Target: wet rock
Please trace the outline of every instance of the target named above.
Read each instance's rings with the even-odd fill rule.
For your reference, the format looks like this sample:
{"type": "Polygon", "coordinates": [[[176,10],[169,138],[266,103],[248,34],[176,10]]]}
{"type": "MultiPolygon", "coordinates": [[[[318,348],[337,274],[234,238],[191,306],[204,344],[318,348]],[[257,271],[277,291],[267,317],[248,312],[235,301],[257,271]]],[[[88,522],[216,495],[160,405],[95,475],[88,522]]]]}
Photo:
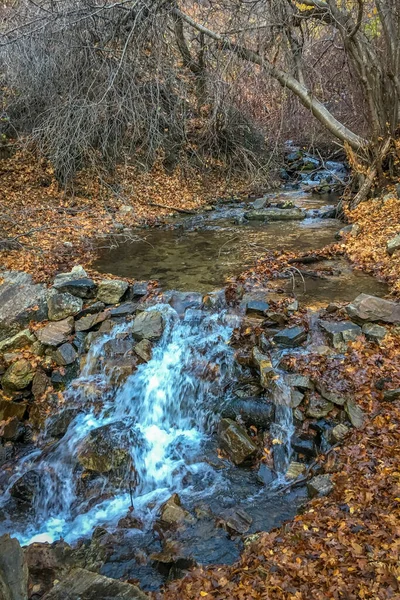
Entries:
{"type": "Polygon", "coordinates": [[[0,421],[6,420],[13,417],[17,417],[18,419],[22,420],[25,414],[27,407],[27,402],[13,402],[6,400],[0,399],[0,421]]]}
{"type": "Polygon", "coordinates": [[[332,437],[334,442],[339,442],[343,440],[347,435],[349,431],[349,428],[345,425],[346,424],[340,423],[334,427],[331,432],[332,437]]]}
{"type": "Polygon", "coordinates": [[[105,368],[105,372],[109,379],[111,385],[117,387],[123,385],[130,376],[136,371],[138,360],[135,356],[130,354],[125,356],[115,358],[107,361],[105,368]]]}
{"type": "Polygon", "coordinates": [[[67,408],[63,410],[63,411],[49,419],[46,424],[46,433],[51,437],[59,438],[63,436],[66,432],[70,424],[75,418],[79,412],[79,408],[67,408]]]}
{"type": "Polygon", "coordinates": [[[122,304],[117,307],[111,309],[110,314],[111,317],[124,317],[128,316],[132,314],[136,311],[137,305],[136,303],[128,301],[122,304]]]}
{"type": "Polygon", "coordinates": [[[351,422],[354,427],[358,429],[363,427],[365,420],[365,415],[362,409],[356,403],[353,399],[348,399],[345,406],[345,409],[351,422]]]}
{"type": "Polygon", "coordinates": [[[220,517],[224,526],[228,533],[233,534],[237,533],[241,535],[246,533],[249,529],[253,521],[252,517],[244,510],[240,508],[230,508],[221,513],[220,517]]]}
{"type": "Polygon", "coordinates": [[[76,316],[75,314],[75,319],[78,320],[85,316],[100,313],[104,311],[106,307],[104,303],[99,301],[96,301],[80,311],[76,316]]]}
{"type": "Polygon", "coordinates": [[[31,346],[35,341],[35,336],[31,333],[29,329],[26,329],[20,332],[19,332],[10,338],[8,338],[0,342],[0,354],[11,351],[21,349],[27,346],[31,346]]]}
{"type": "Polygon", "coordinates": [[[75,322],[75,330],[78,332],[87,331],[102,323],[109,317],[109,313],[106,311],[104,311],[99,313],[86,315],[75,322]]]}
{"type": "Polygon", "coordinates": [[[125,433],[125,427],[123,423],[115,423],[102,426],[90,432],[83,442],[78,450],[77,457],[79,463],[85,469],[99,473],[107,473],[120,467],[129,464],[130,460],[130,455],[127,442],[127,437],[125,433]]]}
{"type": "Polygon", "coordinates": [[[294,451],[308,458],[312,458],[316,456],[317,452],[314,440],[309,438],[303,438],[299,436],[293,435],[291,441],[291,446],[294,451]]]}
{"type": "Polygon", "coordinates": [[[310,497],[312,498],[318,496],[320,497],[329,495],[333,490],[334,486],[329,475],[317,475],[310,480],[307,485],[307,489],[310,497]]]}
{"type": "Polygon", "coordinates": [[[254,315],[265,316],[267,311],[269,308],[269,303],[265,301],[259,300],[249,300],[246,304],[246,314],[250,315],[254,315]]]}
{"type": "Polygon", "coordinates": [[[125,293],[128,288],[128,284],[126,281],[118,280],[102,280],[99,285],[97,295],[97,299],[107,304],[117,304],[125,293]]]}
{"type": "Polygon", "coordinates": [[[222,309],[226,304],[225,293],[225,289],[221,290],[216,290],[211,292],[207,294],[203,297],[203,306],[208,309],[222,309]]]}
{"type": "Polygon", "coordinates": [[[81,265],[75,265],[70,272],[61,273],[56,275],[53,282],[53,286],[58,286],[63,284],[69,281],[73,281],[79,279],[84,279],[88,276],[86,272],[81,265]]]}
{"type": "Polygon", "coordinates": [[[0,432],[0,437],[6,442],[8,441],[17,442],[24,438],[25,428],[19,420],[18,418],[14,417],[7,420],[7,422],[1,427],[0,432]]]}
{"type": "Polygon", "coordinates": [[[59,321],[50,322],[44,327],[35,332],[37,338],[42,344],[52,346],[57,346],[67,341],[69,337],[72,333],[74,328],[74,319],[72,316],[59,321]]]}
{"type": "Polygon", "coordinates": [[[322,321],[319,322],[320,327],[326,332],[327,336],[334,348],[340,348],[344,344],[351,341],[355,341],[361,334],[361,328],[357,325],[351,322],[336,322],[322,321]]]}
{"type": "Polygon", "coordinates": [[[146,296],[148,292],[149,282],[147,281],[136,281],[131,287],[131,294],[132,298],[140,298],[146,296]]]}
{"type": "Polygon", "coordinates": [[[219,438],[221,446],[227,453],[231,459],[236,465],[240,465],[253,459],[254,459],[258,451],[258,447],[248,435],[244,428],[233,421],[225,418],[221,420],[219,427],[219,438]]]}
{"type": "Polygon", "coordinates": [[[53,357],[56,363],[61,366],[65,366],[71,364],[77,359],[78,355],[71,343],[65,343],[58,347],[57,350],[53,353],[53,357]]]}
{"type": "Polygon", "coordinates": [[[328,389],[328,387],[321,382],[317,381],[315,383],[316,389],[323,398],[328,401],[339,406],[343,406],[347,401],[347,396],[342,393],[336,391],[332,389],[328,389]]]}
{"type": "Polygon", "coordinates": [[[289,464],[289,466],[285,475],[286,479],[289,480],[293,480],[297,479],[300,475],[304,474],[306,470],[306,464],[293,461],[289,464]]]}
{"type": "Polygon", "coordinates": [[[244,399],[235,399],[229,402],[222,410],[221,415],[224,418],[230,419],[234,421],[239,420],[247,426],[253,425],[260,429],[267,429],[274,420],[275,406],[276,405],[261,398],[246,398],[244,399]]]}
{"type": "Polygon", "coordinates": [[[327,416],[334,407],[333,403],[318,395],[314,393],[310,395],[308,407],[307,406],[306,414],[308,417],[320,419],[319,418],[327,416]]]}
{"type": "Polygon", "coordinates": [[[287,384],[292,387],[298,388],[303,391],[309,390],[313,390],[315,386],[313,382],[311,381],[310,377],[304,375],[298,374],[287,374],[284,379],[287,384]]]}
{"type": "Polygon", "coordinates": [[[384,391],[383,397],[384,401],[392,402],[393,401],[400,399],[400,387],[396,389],[388,390],[384,391]]]}
{"type": "Polygon", "coordinates": [[[302,220],[306,218],[306,213],[302,209],[296,208],[280,209],[282,208],[265,208],[263,209],[255,210],[255,209],[248,211],[244,213],[245,218],[249,220],[271,221],[302,220]]]}
{"type": "Polygon", "coordinates": [[[362,332],[366,337],[369,340],[379,344],[383,340],[387,333],[386,328],[377,324],[371,323],[365,323],[362,328],[362,332]]]}
{"type": "Polygon", "coordinates": [[[42,369],[38,369],[35,374],[32,383],[32,392],[35,398],[37,398],[44,394],[46,390],[50,384],[50,379],[42,369]]]}
{"type": "Polygon", "coordinates": [[[54,370],[51,374],[51,382],[53,386],[57,391],[65,389],[78,375],[79,370],[79,366],[77,362],[64,366],[54,370]]]}
{"type": "Polygon", "coordinates": [[[186,523],[190,523],[194,521],[194,519],[190,513],[182,507],[179,495],[175,493],[160,507],[160,515],[157,523],[164,529],[174,528],[186,523]]]}
{"type": "Polygon", "coordinates": [[[74,316],[82,310],[83,303],[82,299],[76,297],[68,293],[55,293],[48,298],[48,315],[50,321],[59,321],[71,316],[74,316]]]}
{"type": "Polygon", "coordinates": [[[72,570],[68,576],[60,582],[55,585],[48,593],[43,596],[43,600],[109,600],[113,599],[124,600],[148,600],[148,596],[137,587],[133,585],[105,577],[96,573],[79,568],[72,570]]]}
{"type": "Polygon", "coordinates": [[[200,309],[202,306],[202,300],[203,302],[202,294],[195,292],[184,292],[172,291],[167,301],[173,309],[177,312],[179,316],[183,316],[186,310],[190,308],[195,308],[200,309]]]}
{"type": "Polygon", "coordinates": [[[61,281],[57,283],[55,283],[53,287],[62,293],[68,293],[80,298],[85,299],[90,299],[95,298],[97,290],[97,286],[94,281],[86,277],[87,278],[82,278],[65,281],[61,281]]]}
{"type": "Polygon", "coordinates": [[[389,255],[393,255],[394,253],[400,249],[400,234],[399,234],[387,241],[387,251],[389,255]]]}
{"type": "Polygon", "coordinates": [[[400,323],[400,303],[398,303],[373,296],[365,294],[360,294],[353,302],[346,307],[346,310],[352,320],[359,322],[376,322],[381,321],[387,323],[400,323]]]}
{"type": "Polygon", "coordinates": [[[292,388],[291,392],[290,407],[293,408],[297,408],[303,402],[304,398],[304,394],[298,390],[292,388]]]}
{"type": "Polygon", "coordinates": [[[35,373],[35,369],[29,361],[25,359],[20,359],[13,363],[6,371],[2,379],[2,385],[3,389],[11,391],[20,390],[25,389],[33,380],[35,373]]]}
{"type": "Polygon", "coordinates": [[[298,346],[302,344],[307,338],[307,333],[304,327],[300,326],[295,326],[283,330],[275,335],[274,335],[273,339],[275,343],[281,346],[286,347],[293,348],[298,346]]]}
{"type": "Polygon", "coordinates": [[[137,315],[133,323],[132,332],[133,337],[139,341],[145,339],[152,341],[156,341],[161,338],[164,328],[164,321],[162,313],[157,311],[146,311],[137,315]]]}
{"type": "Polygon", "coordinates": [[[137,355],[144,361],[147,362],[151,360],[152,356],[152,345],[150,341],[146,339],[144,339],[134,346],[134,350],[137,355]]]}
{"type": "Polygon", "coordinates": [[[28,600],[28,569],[24,557],[24,553],[17,539],[10,537],[8,533],[0,537],[0,596],[1,600],[28,600]]]}
{"type": "Polygon", "coordinates": [[[28,471],[13,484],[10,490],[10,495],[18,502],[29,506],[33,505],[37,493],[40,487],[41,476],[39,472],[35,470],[28,471]]]}
{"type": "Polygon", "coordinates": [[[33,284],[31,276],[27,274],[12,271],[2,272],[3,283],[0,287],[0,341],[14,336],[17,332],[27,327],[30,321],[38,322],[47,318],[47,291],[45,286],[41,284],[33,284]]]}
{"type": "Polygon", "coordinates": [[[129,512],[126,516],[121,518],[118,522],[118,528],[129,529],[135,529],[142,530],[144,527],[143,522],[137,517],[135,517],[133,513],[129,512]]]}

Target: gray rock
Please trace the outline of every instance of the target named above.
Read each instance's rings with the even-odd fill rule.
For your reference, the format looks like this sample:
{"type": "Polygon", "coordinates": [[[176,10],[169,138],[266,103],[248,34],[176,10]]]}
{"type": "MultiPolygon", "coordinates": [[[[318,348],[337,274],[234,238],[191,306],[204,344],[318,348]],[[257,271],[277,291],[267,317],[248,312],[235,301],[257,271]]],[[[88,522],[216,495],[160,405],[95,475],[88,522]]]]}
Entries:
{"type": "Polygon", "coordinates": [[[348,400],[347,396],[339,392],[332,389],[328,389],[326,385],[318,381],[315,382],[316,389],[322,397],[330,402],[339,406],[343,406],[348,400]]]}
{"type": "Polygon", "coordinates": [[[31,333],[29,329],[26,329],[20,332],[19,332],[10,338],[4,340],[0,342],[0,354],[14,350],[21,349],[27,346],[31,346],[36,340],[35,336],[31,333]]]}
{"type": "Polygon", "coordinates": [[[25,359],[21,359],[11,364],[11,365],[4,374],[2,381],[2,387],[7,390],[12,391],[25,389],[33,380],[35,373],[35,369],[29,361],[25,359]]]}
{"type": "Polygon", "coordinates": [[[377,322],[381,321],[387,323],[400,323],[400,304],[392,301],[387,300],[377,297],[365,294],[360,294],[353,302],[346,307],[346,310],[352,320],[359,322],[377,322]]]}
{"type": "Polygon", "coordinates": [[[24,553],[17,539],[10,537],[8,533],[0,537],[0,596],[1,600],[28,600],[28,568],[24,557],[24,553]]]}
{"type": "Polygon", "coordinates": [[[0,421],[10,419],[8,418],[16,417],[21,420],[23,418],[27,408],[27,402],[14,402],[6,400],[0,400],[0,421]]]}
{"type": "Polygon", "coordinates": [[[309,400],[309,404],[306,411],[307,416],[318,419],[327,416],[334,407],[333,403],[320,396],[316,394],[312,394],[309,400]]]}
{"type": "Polygon", "coordinates": [[[396,193],[398,198],[400,198],[400,184],[397,184],[396,187],[396,193]]]}
{"type": "Polygon", "coordinates": [[[357,325],[349,321],[345,322],[333,322],[320,320],[319,323],[320,327],[326,332],[327,336],[334,348],[338,348],[350,341],[356,340],[361,334],[361,328],[357,325]]]}
{"type": "Polygon", "coordinates": [[[74,316],[82,310],[83,303],[82,299],[76,297],[68,293],[55,293],[48,298],[48,312],[49,320],[54,321],[59,321],[71,316],[74,316]]]}
{"type": "Polygon", "coordinates": [[[0,287],[0,341],[8,338],[14,335],[19,331],[26,328],[31,320],[37,322],[47,319],[47,291],[45,286],[40,284],[33,284],[31,276],[24,273],[15,272],[11,271],[2,273],[3,283],[0,287]]]}
{"type": "Polygon", "coordinates": [[[289,466],[285,475],[286,480],[293,480],[297,479],[300,475],[304,474],[306,470],[306,466],[304,463],[300,463],[294,461],[289,464],[289,466]]]}
{"type": "Polygon", "coordinates": [[[225,450],[233,462],[237,465],[239,465],[254,459],[258,451],[258,447],[248,435],[245,429],[230,419],[222,419],[219,426],[219,438],[222,450],[225,450]]]}
{"type": "Polygon", "coordinates": [[[53,287],[59,292],[64,293],[69,293],[77,297],[84,299],[88,299],[95,298],[97,290],[97,286],[94,281],[88,278],[83,278],[81,279],[76,279],[55,283],[53,287]]]}
{"type": "Polygon", "coordinates": [[[384,391],[383,397],[384,401],[392,402],[393,401],[400,399],[400,387],[396,389],[388,390],[384,391]]]}
{"type": "Polygon", "coordinates": [[[284,378],[286,383],[292,387],[298,388],[303,391],[308,390],[313,390],[315,386],[314,385],[309,376],[305,376],[297,373],[295,374],[286,374],[284,378]]]}
{"type": "Polygon", "coordinates": [[[35,470],[29,470],[20,477],[10,488],[10,495],[18,502],[28,506],[32,506],[40,486],[41,478],[41,474],[35,470]]]}
{"type": "Polygon", "coordinates": [[[346,437],[349,432],[349,428],[344,424],[340,423],[334,427],[331,432],[333,440],[336,442],[340,442],[341,441],[346,437]]]}
{"type": "Polygon", "coordinates": [[[318,496],[320,497],[329,495],[334,489],[334,484],[333,484],[329,475],[317,475],[310,480],[307,485],[308,493],[311,498],[318,496]]]}
{"type": "Polygon", "coordinates": [[[107,304],[117,304],[121,299],[124,294],[128,288],[128,284],[126,281],[118,280],[102,280],[99,285],[97,295],[97,299],[107,304]]]}
{"type": "Polygon", "coordinates": [[[251,203],[252,207],[256,210],[264,209],[266,206],[268,202],[268,198],[266,197],[262,197],[257,199],[251,203]]]}
{"type": "Polygon", "coordinates": [[[291,398],[290,407],[293,408],[297,408],[302,403],[304,399],[304,394],[300,391],[292,388],[291,393],[291,398]]]}
{"type": "Polygon", "coordinates": [[[187,292],[171,291],[168,295],[167,301],[173,309],[177,312],[179,316],[183,316],[186,310],[190,308],[200,309],[202,307],[202,303],[203,299],[201,294],[197,292],[187,292]]]}
{"type": "Polygon", "coordinates": [[[393,255],[396,251],[400,249],[400,234],[399,234],[387,241],[387,251],[389,255],[393,255]]]}
{"type": "Polygon", "coordinates": [[[246,305],[246,314],[250,314],[249,315],[253,314],[263,316],[265,316],[267,311],[269,308],[269,303],[265,301],[259,300],[249,300],[246,305]]]}
{"type": "Polygon", "coordinates": [[[67,408],[58,414],[50,418],[46,423],[46,432],[49,436],[58,438],[63,436],[66,432],[69,426],[73,419],[78,415],[79,409],[75,408],[67,408]]]}
{"type": "Polygon", "coordinates": [[[96,573],[79,568],[72,571],[67,577],[57,584],[41,600],[144,600],[148,600],[148,596],[137,587],[133,585],[105,577],[96,573]]]}
{"type": "Polygon", "coordinates": [[[50,346],[57,346],[67,341],[69,337],[72,333],[74,328],[74,317],[68,317],[68,318],[58,321],[49,322],[46,326],[41,329],[39,329],[35,332],[37,338],[42,344],[50,346]]]}
{"type": "Polygon", "coordinates": [[[275,406],[274,404],[262,398],[254,398],[237,398],[228,402],[222,409],[221,416],[234,421],[239,420],[247,426],[253,425],[260,429],[265,429],[269,427],[274,420],[275,406]]]}
{"type": "Polygon", "coordinates": [[[366,337],[369,340],[377,343],[381,342],[384,338],[386,336],[387,332],[386,328],[377,324],[371,323],[365,323],[362,328],[362,332],[366,337]]]}
{"type": "Polygon", "coordinates": [[[348,399],[345,406],[345,409],[353,426],[358,429],[364,426],[365,419],[365,415],[363,411],[356,403],[353,399],[348,399]]]}
{"type": "Polygon", "coordinates": [[[281,331],[274,336],[273,339],[276,344],[286,347],[293,348],[298,346],[302,344],[307,338],[307,333],[304,327],[300,326],[296,326],[288,328],[281,331]]]}
{"type": "Polygon", "coordinates": [[[244,216],[249,220],[270,221],[304,220],[306,216],[306,214],[302,209],[298,208],[290,208],[286,209],[276,208],[263,208],[265,209],[255,210],[255,209],[245,212],[244,216]]]}
{"type": "Polygon", "coordinates": [[[296,436],[292,436],[291,442],[291,446],[295,452],[304,456],[311,458],[316,456],[317,452],[314,441],[315,440],[303,438],[296,436]]]}
{"type": "Polygon", "coordinates": [[[136,311],[137,305],[136,303],[132,302],[129,301],[111,309],[110,312],[110,316],[115,318],[116,317],[123,317],[128,316],[132,314],[136,311]]]}
{"type": "Polygon", "coordinates": [[[150,341],[146,339],[143,339],[134,346],[134,350],[137,355],[144,361],[147,362],[151,360],[152,354],[152,345],[150,341]]]}
{"type": "Polygon", "coordinates": [[[225,528],[229,533],[238,533],[242,535],[246,533],[249,529],[253,521],[252,517],[246,512],[240,508],[229,508],[224,511],[219,515],[222,520],[225,528]]]}
{"type": "Polygon", "coordinates": [[[107,473],[125,465],[129,464],[130,460],[129,446],[123,423],[114,423],[102,426],[91,431],[83,441],[78,451],[77,456],[78,461],[83,468],[87,470],[99,473],[107,473]]]}
{"type": "Polygon", "coordinates": [[[145,281],[134,281],[136,282],[132,285],[131,292],[132,298],[139,298],[147,295],[149,284],[149,282],[145,281]]]}
{"type": "Polygon", "coordinates": [[[32,392],[34,397],[37,398],[44,394],[46,390],[50,384],[50,379],[42,369],[38,369],[35,374],[32,383],[32,392]]]}
{"type": "Polygon", "coordinates": [[[351,233],[353,228],[353,225],[349,224],[351,225],[348,225],[339,230],[335,236],[335,238],[340,240],[340,239],[346,235],[351,233]]]}
{"type": "Polygon", "coordinates": [[[71,343],[65,343],[58,347],[56,351],[53,354],[54,359],[57,364],[61,366],[65,366],[71,364],[77,359],[78,355],[71,343]]]}
{"type": "Polygon", "coordinates": [[[162,528],[166,529],[179,526],[186,522],[187,523],[193,522],[194,519],[190,513],[182,507],[179,495],[175,493],[160,507],[160,515],[158,521],[162,528]]]}
{"type": "Polygon", "coordinates": [[[53,286],[57,286],[65,283],[69,281],[73,281],[74,280],[87,278],[87,273],[80,264],[76,266],[74,266],[70,272],[61,273],[55,276],[53,283],[53,286]]]}
{"type": "Polygon", "coordinates": [[[104,321],[109,317],[109,313],[106,311],[95,314],[89,314],[75,321],[75,330],[78,332],[87,331],[98,325],[104,321]]]}
{"type": "Polygon", "coordinates": [[[146,311],[137,315],[133,323],[132,332],[133,337],[138,340],[146,339],[151,341],[155,341],[161,338],[164,328],[164,321],[162,313],[157,311],[146,311]]]}

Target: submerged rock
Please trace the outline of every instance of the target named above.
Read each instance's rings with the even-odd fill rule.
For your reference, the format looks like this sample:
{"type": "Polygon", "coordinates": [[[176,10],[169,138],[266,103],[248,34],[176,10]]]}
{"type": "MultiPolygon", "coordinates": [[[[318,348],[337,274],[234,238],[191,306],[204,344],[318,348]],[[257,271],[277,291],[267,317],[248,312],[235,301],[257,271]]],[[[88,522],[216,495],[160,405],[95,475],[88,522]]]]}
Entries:
{"type": "Polygon", "coordinates": [[[97,295],[97,299],[107,304],[117,304],[128,289],[128,284],[126,281],[118,280],[102,280],[99,285],[97,295]]]}
{"type": "Polygon", "coordinates": [[[48,315],[50,321],[59,321],[71,316],[74,316],[82,310],[83,303],[82,299],[76,297],[68,293],[55,293],[48,300],[48,315]]]}
{"type": "Polygon", "coordinates": [[[400,323],[400,303],[398,303],[381,298],[364,294],[360,294],[353,302],[346,307],[346,310],[350,317],[352,319],[358,322],[377,322],[381,321],[387,323],[400,323]]]}
{"type": "Polygon", "coordinates": [[[140,340],[146,339],[151,341],[155,341],[161,338],[164,328],[164,321],[162,313],[158,311],[146,311],[137,315],[133,323],[132,330],[132,334],[135,339],[140,340]]]}
{"type": "Polygon", "coordinates": [[[73,570],[67,577],[53,587],[43,598],[43,600],[109,600],[113,599],[124,600],[148,600],[148,596],[137,587],[128,583],[123,583],[84,569],[79,568],[73,570]]]}
{"type": "Polygon", "coordinates": [[[221,415],[225,418],[233,420],[239,419],[247,426],[253,425],[260,429],[264,429],[270,426],[274,419],[275,405],[262,398],[246,398],[231,400],[223,409],[221,415]]]}
{"type": "Polygon", "coordinates": [[[24,553],[17,539],[10,537],[8,533],[0,537],[0,596],[1,600],[28,600],[28,568],[24,557],[24,553]]]}
{"type": "Polygon", "coordinates": [[[40,485],[41,477],[39,472],[35,470],[28,471],[13,484],[10,490],[10,495],[19,502],[29,506],[33,505],[35,497],[39,489],[40,485]]]}
{"type": "Polygon", "coordinates": [[[230,419],[226,418],[221,420],[219,427],[219,438],[222,449],[225,450],[231,459],[235,464],[240,465],[253,459],[254,459],[258,451],[258,447],[249,436],[243,427],[242,427],[230,419]]]}
{"type": "Polygon", "coordinates": [[[2,385],[3,389],[11,391],[20,390],[25,389],[33,380],[35,373],[35,369],[29,361],[25,359],[20,359],[13,363],[6,371],[2,379],[2,385]]]}
{"type": "Polygon", "coordinates": [[[257,210],[256,209],[245,212],[244,216],[249,220],[274,221],[298,220],[302,220],[306,218],[306,213],[302,209],[298,208],[289,208],[285,209],[277,208],[265,208],[257,210]]]}
{"type": "Polygon", "coordinates": [[[131,459],[127,442],[127,436],[125,433],[125,427],[123,423],[114,423],[102,426],[90,432],[83,442],[78,450],[77,457],[79,463],[85,469],[99,473],[107,473],[124,465],[128,465],[131,459]]]}

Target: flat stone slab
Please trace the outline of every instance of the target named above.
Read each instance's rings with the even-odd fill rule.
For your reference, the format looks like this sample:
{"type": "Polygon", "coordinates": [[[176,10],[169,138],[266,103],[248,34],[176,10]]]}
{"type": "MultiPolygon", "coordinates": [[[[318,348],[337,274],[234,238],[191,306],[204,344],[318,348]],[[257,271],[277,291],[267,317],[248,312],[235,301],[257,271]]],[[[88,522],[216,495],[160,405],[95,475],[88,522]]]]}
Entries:
{"type": "Polygon", "coordinates": [[[74,325],[74,321],[73,317],[69,317],[60,321],[49,322],[46,326],[36,331],[35,334],[38,340],[45,345],[53,346],[57,346],[66,342],[73,331],[74,325]]]}
{"type": "Polygon", "coordinates": [[[293,348],[298,346],[302,344],[307,338],[307,333],[304,327],[300,326],[295,326],[283,330],[276,334],[273,338],[274,342],[282,346],[287,347],[293,348]]]}
{"type": "Polygon", "coordinates": [[[277,208],[264,208],[259,210],[255,209],[251,210],[244,213],[245,218],[249,220],[274,221],[301,220],[306,219],[306,213],[302,209],[298,208],[289,208],[285,209],[277,208]]]}
{"type": "Polygon", "coordinates": [[[43,600],[109,600],[113,599],[117,600],[148,600],[148,596],[137,587],[133,585],[108,578],[84,569],[74,569],[64,580],[59,583],[43,597],[43,600]]]}
{"type": "Polygon", "coordinates": [[[350,318],[358,322],[382,322],[395,324],[396,323],[400,323],[400,303],[398,303],[373,296],[365,294],[360,294],[353,302],[346,307],[346,310],[350,318]]]}

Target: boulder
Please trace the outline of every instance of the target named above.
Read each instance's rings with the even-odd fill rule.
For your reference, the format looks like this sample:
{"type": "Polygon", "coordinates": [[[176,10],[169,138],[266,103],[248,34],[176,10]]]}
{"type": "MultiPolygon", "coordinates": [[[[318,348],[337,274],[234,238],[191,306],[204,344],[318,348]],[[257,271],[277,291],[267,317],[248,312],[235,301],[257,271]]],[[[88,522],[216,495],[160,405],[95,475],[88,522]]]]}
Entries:
{"type": "Polygon", "coordinates": [[[177,312],[179,316],[183,316],[186,310],[190,308],[199,309],[202,307],[202,303],[203,299],[202,294],[195,292],[185,292],[173,291],[168,294],[169,297],[167,301],[173,309],[177,312]]]}
{"type": "Polygon", "coordinates": [[[319,322],[320,327],[325,331],[329,340],[335,349],[339,349],[343,345],[350,341],[355,341],[362,332],[359,326],[349,321],[341,322],[320,321],[319,322]]]}
{"type": "Polygon", "coordinates": [[[346,310],[351,319],[357,322],[382,322],[394,324],[396,323],[400,323],[400,303],[387,300],[377,297],[365,294],[360,294],[353,302],[346,307],[346,310]]]}
{"type": "Polygon", "coordinates": [[[222,410],[221,415],[223,417],[235,421],[239,419],[247,426],[253,425],[260,429],[265,429],[269,427],[274,420],[275,406],[273,403],[269,402],[262,398],[236,398],[236,399],[229,401],[222,410]]]}
{"type": "Polygon", "coordinates": [[[19,332],[10,338],[8,338],[0,342],[0,354],[14,350],[18,350],[23,348],[27,346],[31,346],[36,340],[35,336],[31,333],[29,329],[24,330],[19,332]]]}
{"type": "Polygon", "coordinates": [[[393,255],[394,253],[400,249],[400,234],[399,234],[387,241],[387,251],[389,255],[393,255]]]}
{"type": "Polygon", "coordinates": [[[28,600],[28,570],[23,551],[17,539],[10,537],[8,533],[0,537],[0,596],[1,600],[28,600]]]}
{"type": "Polygon", "coordinates": [[[13,402],[5,400],[0,399],[0,421],[6,420],[13,417],[16,417],[21,420],[23,418],[27,408],[27,402],[13,402]]]}
{"type": "Polygon", "coordinates": [[[2,387],[6,390],[13,391],[25,389],[33,380],[35,373],[35,369],[29,361],[25,359],[20,359],[13,363],[10,366],[5,373],[2,379],[2,387]]]}
{"type": "Polygon", "coordinates": [[[221,448],[226,451],[231,459],[237,466],[254,459],[258,451],[258,447],[248,435],[245,429],[231,419],[225,418],[221,420],[219,427],[219,437],[221,448]]]}
{"type": "Polygon", "coordinates": [[[87,470],[99,473],[107,473],[129,463],[130,459],[129,446],[127,442],[127,436],[125,433],[125,427],[123,423],[113,423],[111,424],[102,426],[91,431],[83,441],[78,450],[77,457],[78,461],[83,468],[87,470]]]}
{"type": "Polygon", "coordinates": [[[345,409],[351,422],[354,427],[358,429],[363,427],[365,420],[365,415],[363,411],[356,403],[353,399],[348,399],[345,406],[345,409]]]}
{"type": "Polygon", "coordinates": [[[35,470],[29,470],[20,477],[10,488],[10,495],[18,502],[28,506],[32,506],[36,495],[40,487],[41,477],[40,473],[35,470]]]}
{"type": "Polygon", "coordinates": [[[14,335],[19,331],[26,328],[30,321],[36,322],[47,319],[47,291],[45,286],[40,284],[33,284],[31,276],[24,273],[9,271],[2,273],[3,282],[0,286],[0,341],[9,338],[14,335]]]}
{"type": "Polygon", "coordinates": [[[74,296],[84,299],[90,299],[95,298],[97,290],[97,286],[94,281],[88,278],[84,278],[80,279],[76,279],[58,283],[53,286],[58,292],[71,294],[74,296]]]}
{"type": "Polygon", "coordinates": [[[76,297],[68,293],[55,293],[48,298],[48,315],[50,321],[59,321],[75,315],[82,309],[83,303],[82,299],[76,297]]]}
{"type": "Polygon", "coordinates": [[[87,570],[78,568],[71,571],[67,577],[53,587],[41,600],[109,600],[113,599],[117,600],[148,600],[148,596],[137,587],[128,583],[124,583],[114,579],[109,578],[87,570]]]}
{"type": "Polygon", "coordinates": [[[164,328],[164,321],[162,313],[158,311],[146,311],[137,315],[133,323],[132,330],[133,337],[139,341],[145,339],[152,341],[155,341],[161,338],[164,328]]]}
{"type": "Polygon", "coordinates": [[[151,360],[152,356],[152,345],[150,341],[146,339],[143,339],[134,346],[134,350],[137,355],[144,361],[147,362],[151,360]]]}
{"type": "Polygon", "coordinates": [[[158,521],[159,525],[164,529],[179,526],[185,523],[189,523],[194,521],[192,515],[182,507],[180,498],[178,494],[174,493],[160,508],[160,515],[158,521]]]}
{"type": "Polygon", "coordinates": [[[53,358],[58,365],[63,366],[70,365],[77,359],[78,355],[74,347],[69,343],[65,343],[60,346],[57,349],[53,354],[53,358]]]}
{"type": "Polygon", "coordinates": [[[66,319],[50,322],[44,327],[35,332],[37,338],[42,344],[52,346],[58,346],[66,342],[73,331],[74,327],[74,317],[67,317],[66,319]]]}
{"type": "Polygon", "coordinates": [[[317,475],[310,480],[307,485],[307,489],[310,497],[312,498],[318,496],[320,497],[329,495],[333,490],[334,486],[329,475],[317,475]]]}
{"type": "Polygon", "coordinates": [[[302,344],[307,338],[307,332],[304,327],[300,326],[292,326],[294,327],[287,328],[274,335],[273,340],[278,345],[285,347],[293,348],[298,346],[302,344]]]}
{"type": "Polygon", "coordinates": [[[306,218],[306,213],[302,209],[298,208],[265,208],[258,210],[254,209],[244,213],[245,218],[249,220],[272,221],[302,220],[306,218]]]}
{"type": "Polygon", "coordinates": [[[128,288],[128,284],[126,281],[118,280],[102,280],[99,285],[97,295],[97,299],[107,304],[117,304],[125,293],[128,288]]]}
{"type": "Polygon", "coordinates": [[[365,323],[362,328],[362,332],[366,337],[370,341],[372,341],[378,344],[383,340],[387,333],[386,328],[377,324],[371,323],[365,323]]]}

